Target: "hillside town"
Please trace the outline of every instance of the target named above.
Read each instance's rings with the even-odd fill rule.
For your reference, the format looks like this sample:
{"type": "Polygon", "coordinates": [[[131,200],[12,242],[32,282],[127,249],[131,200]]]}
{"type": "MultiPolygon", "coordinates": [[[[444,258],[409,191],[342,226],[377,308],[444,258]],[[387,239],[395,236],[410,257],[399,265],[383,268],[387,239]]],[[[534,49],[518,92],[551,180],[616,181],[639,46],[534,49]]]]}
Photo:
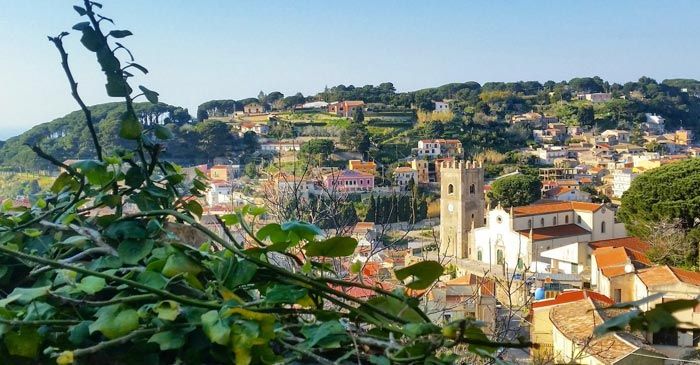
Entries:
{"type": "MultiPolygon", "coordinates": [[[[322,159],[310,164],[304,150],[315,138],[274,139],[267,136],[280,117],[254,102],[229,118],[242,135],[253,132],[260,140],[259,153],[271,155],[273,161],[299,162],[292,168],[251,175],[246,166],[225,161],[191,167],[209,176],[209,189],[201,201],[205,213],[203,221],[210,215],[228,214],[250,204],[267,206],[270,222],[283,217],[289,206],[311,211],[313,205],[324,205],[337,219],[320,223],[325,230],[350,234],[360,242],[353,257],[341,263],[346,273],[345,278],[389,290],[402,284],[392,274],[393,270],[427,259],[437,259],[450,269],[431,289],[413,293],[428,307],[431,318],[438,323],[470,317],[486,322],[489,333],[502,340],[525,336],[538,346],[528,354],[510,350],[502,357],[514,361],[534,358],[538,364],[571,363],[602,364],[670,364],[693,354],[700,344],[700,305],[675,313],[680,327],[660,332],[620,332],[604,338],[595,337],[595,327],[623,312],[616,304],[649,300],[642,305],[646,311],[672,299],[693,299],[700,295],[700,272],[653,262],[646,255],[652,244],[629,234],[616,214],[628,189],[638,177],[654,169],[698,157],[699,150],[692,131],[681,128],[667,131],[662,115],[647,114],[641,130],[606,129],[601,131],[558,122],[557,118],[535,112],[513,115],[509,123],[526,125],[537,144],[516,150],[530,163],[530,172],[515,170],[496,176],[486,177],[484,156],[469,160],[459,139],[422,139],[394,163],[385,164],[364,154],[351,156],[341,164],[323,165],[333,151],[321,152],[322,159]],[[539,182],[537,199],[526,205],[506,206],[489,195],[495,183],[534,171],[539,182]],[[399,204],[387,210],[376,202],[389,198],[395,204],[406,196],[410,202],[409,213],[402,215],[399,204]],[[361,262],[361,272],[352,275],[350,265],[361,262]],[[425,203],[414,200],[419,194],[430,197],[425,203]]],[[[318,101],[297,105],[294,109],[351,119],[362,113],[371,114],[363,100],[328,103],[318,101]]],[[[599,104],[610,99],[610,94],[576,95],[577,99],[599,104]]],[[[435,101],[433,114],[450,112],[450,100],[435,101]]],[[[364,299],[372,297],[373,291],[354,289],[347,293],[364,299]]]]}

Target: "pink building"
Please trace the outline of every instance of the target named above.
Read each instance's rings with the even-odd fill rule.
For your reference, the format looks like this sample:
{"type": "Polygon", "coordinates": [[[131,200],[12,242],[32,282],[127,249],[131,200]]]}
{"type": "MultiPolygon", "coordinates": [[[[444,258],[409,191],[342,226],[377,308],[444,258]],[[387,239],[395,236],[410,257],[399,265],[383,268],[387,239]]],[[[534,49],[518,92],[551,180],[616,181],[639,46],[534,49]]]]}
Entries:
{"type": "Polygon", "coordinates": [[[373,190],[374,186],[374,176],[357,170],[341,170],[343,171],[338,171],[328,174],[323,177],[323,182],[326,189],[330,192],[369,192],[373,190]]]}

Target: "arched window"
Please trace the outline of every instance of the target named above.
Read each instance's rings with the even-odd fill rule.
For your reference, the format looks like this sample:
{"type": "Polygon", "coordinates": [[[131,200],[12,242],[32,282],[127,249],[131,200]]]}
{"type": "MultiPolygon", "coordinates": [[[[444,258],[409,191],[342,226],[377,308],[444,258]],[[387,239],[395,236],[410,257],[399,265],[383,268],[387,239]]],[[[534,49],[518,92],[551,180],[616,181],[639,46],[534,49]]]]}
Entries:
{"type": "Polygon", "coordinates": [[[477,259],[478,261],[482,261],[483,255],[481,250],[480,249],[477,253],[477,259]]]}
{"type": "Polygon", "coordinates": [[[555,225],[556,227],[557,223],[557,217],[555,217],[557,216],[553,217],[553,225],[555,225]]]}
{"type": "Polygon", "coordinates": [[[569,215],[565,216],[565,224],[568,224],[569,222],[569,216],[567,216],[569,215]]]}
{"type": "Polygon", "coordinates": [[[522,258],[519,257],[517,263],[517,268],[519,269],[523,269],[524,265],[522,258]]]}
{"type": "Polygon", "coordinates": [[[606,231],[606,222],[602,222],[601,225],[601,233],[605,233],[606,231]]]}
{"type": "Polygon", "coordinates": [[[501,265],[504,264],[504,258],[503,251],[500,249],[498,249],[497,252],[497,264],[501,265]]]}
{"type": "Polygon", "coordinates": [[[532,219],[528,219],[528,228],[532,228],[532,219]]]}
{"type": "Polygon", "coordinates": [[[475,186],[476,185],[472,184],[470,186],[470,194],[475,194],[475,186]]]}
{"type": "Polygon", "coordinates": [[[454,192],[454,186],[453,184],[449,184],[448,187],[448,194],[453,194],[454,192]]]}
{"type": "Polygon", "coordinates": [[[578,224],[581,224],[582,223],[582,219],[580,215],[578,217],[577,215],[577,220],[578,224]]]}
{"type": "Polygon", "coordinates": [[[543,228],[545,224],[544,218],[541,218],[540,223],[543,228]]]}

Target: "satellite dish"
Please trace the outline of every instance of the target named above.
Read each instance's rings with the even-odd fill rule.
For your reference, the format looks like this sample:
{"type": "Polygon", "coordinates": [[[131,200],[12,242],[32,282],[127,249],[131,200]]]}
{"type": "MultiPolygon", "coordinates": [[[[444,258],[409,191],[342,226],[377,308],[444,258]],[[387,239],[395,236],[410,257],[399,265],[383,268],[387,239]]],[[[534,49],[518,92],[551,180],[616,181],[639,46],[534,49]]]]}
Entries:
{"type": "Polygon", "coordinates": [[[634,272],[635,268],[634,267],[631,263],[629,263],[625,265],[624,268],[625,273],[630,273],[634,272]]]}

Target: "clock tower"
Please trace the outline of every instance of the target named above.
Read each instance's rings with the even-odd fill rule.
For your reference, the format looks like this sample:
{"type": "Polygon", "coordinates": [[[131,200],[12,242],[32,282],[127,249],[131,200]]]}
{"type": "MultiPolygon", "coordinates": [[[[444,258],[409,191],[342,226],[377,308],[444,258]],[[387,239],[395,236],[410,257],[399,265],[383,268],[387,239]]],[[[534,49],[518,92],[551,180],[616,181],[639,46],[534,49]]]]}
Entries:
{"type": "Polygon", "coordinates": [[[445,161],[440,164],[440,182],[441,186],[440,205],[440,254],[457,258],[472,258],[476,255],[470,233],[471,229],[484,226],[485,209],[484,186],[484,172],[480,163],[465,161],[445,161]]]}

